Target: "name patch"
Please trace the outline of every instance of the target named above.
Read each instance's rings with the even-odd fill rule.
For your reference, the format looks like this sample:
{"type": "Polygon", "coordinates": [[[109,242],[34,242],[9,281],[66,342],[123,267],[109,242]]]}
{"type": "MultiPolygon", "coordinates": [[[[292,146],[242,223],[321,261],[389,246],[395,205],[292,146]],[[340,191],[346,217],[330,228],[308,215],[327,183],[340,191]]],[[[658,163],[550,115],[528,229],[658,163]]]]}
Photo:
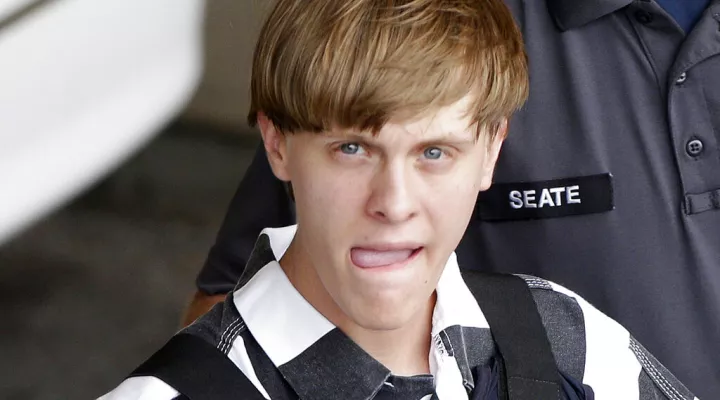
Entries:
{"type": "Polygon", "coordinates": [[[495,183],[486,191],[480,193],[477,205],[476,214],[481,220],[488,221],[525,220],[530,219],[552,218],[605,212],[614,209],[614,203],[612,181],[612,174],[606,174],[533,182],[503,183],[495,183]]]}

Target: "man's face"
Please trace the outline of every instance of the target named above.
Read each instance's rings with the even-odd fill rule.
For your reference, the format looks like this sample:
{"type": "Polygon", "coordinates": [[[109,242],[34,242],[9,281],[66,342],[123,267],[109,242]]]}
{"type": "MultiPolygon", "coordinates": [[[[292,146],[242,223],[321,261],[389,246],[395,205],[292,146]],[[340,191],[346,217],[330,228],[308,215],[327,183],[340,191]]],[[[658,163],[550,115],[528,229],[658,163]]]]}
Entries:
{"type": "Polygon", "coordinates": [[[448,258],[459,242],[469,221],[479,192],[488,188],[501,142],[487,143],[484,133],[477,138],[476,127],[466,115],[465,99],[426,118],[407,122],[389,123],[377,134],[337,131],[320,134],[308,133],[281,134],[275,130],[266,118],[261,117],[260,125],[272,167],[278,178],[292,182],[296,203],[298,230],[293,245],[302,249],[302,263],[306,264],[308,274],[313,275],[337,306],[348,318],[365,329],[384,330],[400,328],[427,305],[448,258]]]}

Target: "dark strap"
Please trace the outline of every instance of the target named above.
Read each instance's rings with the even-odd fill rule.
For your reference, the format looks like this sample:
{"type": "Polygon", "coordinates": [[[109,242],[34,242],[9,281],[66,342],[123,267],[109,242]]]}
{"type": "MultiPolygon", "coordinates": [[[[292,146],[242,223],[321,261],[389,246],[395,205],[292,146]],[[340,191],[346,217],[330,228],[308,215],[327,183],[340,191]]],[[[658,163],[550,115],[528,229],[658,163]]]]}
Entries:
{"type": "Polygon", "coordinates": [[[462,275],[468,287],[475,297],[490,326],[493,337],[504,363],[506,374],[507,393],[510,400],[556,400],[560,398],[560,377],[547,335],[530,290],[522,278],[512,275],[463,270],[462,275]]]}
{"type": "Polygon", "coordinates": [[[133,372],[130,376],[153,376],[160,379],[191,400],[265,400],[258,390],[228,357],[216,348],[201,338],[188,334],[177,334],[170,341],[133,372]]]}

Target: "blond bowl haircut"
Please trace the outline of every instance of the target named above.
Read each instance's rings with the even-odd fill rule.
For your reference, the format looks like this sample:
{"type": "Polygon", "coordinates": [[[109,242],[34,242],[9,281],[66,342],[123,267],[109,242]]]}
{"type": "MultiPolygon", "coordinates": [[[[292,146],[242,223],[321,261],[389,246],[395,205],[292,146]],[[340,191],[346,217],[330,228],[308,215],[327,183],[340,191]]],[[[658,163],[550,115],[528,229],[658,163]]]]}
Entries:
{"type": "Polygon", "coordinates": [[[468,111],[478,125],[478,134],[485,131],[493,140],[501,120],[508,117],[524,103],[528,94],[527,60],[520,32],[503,0],[278,0],[261,31],[254,56],[251,83],[251,108],[247,119],[251,126],[256,125],[258,112],[264,113],[282,133],[319,132],[337,129],[378,132],[388,121],[408,121],[452,104],[470,94],[473,99],[468,111]]]}

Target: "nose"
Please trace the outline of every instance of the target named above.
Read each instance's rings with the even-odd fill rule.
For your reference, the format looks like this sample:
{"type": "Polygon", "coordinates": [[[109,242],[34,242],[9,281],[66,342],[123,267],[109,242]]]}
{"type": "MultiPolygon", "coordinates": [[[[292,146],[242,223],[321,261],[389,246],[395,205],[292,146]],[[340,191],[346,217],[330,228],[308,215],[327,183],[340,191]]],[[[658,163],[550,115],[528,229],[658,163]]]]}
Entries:
{"type": "Polygon", "coordinates": [[[415,186],[413,185],[411,173],[403,165],[386,165],[377,172],[372,181],[371,194],[367,204],[367,212],[373,218],[384,223],[398,223],[406,221],[417,215],[419,206],[417,200],[415,186]]]}

